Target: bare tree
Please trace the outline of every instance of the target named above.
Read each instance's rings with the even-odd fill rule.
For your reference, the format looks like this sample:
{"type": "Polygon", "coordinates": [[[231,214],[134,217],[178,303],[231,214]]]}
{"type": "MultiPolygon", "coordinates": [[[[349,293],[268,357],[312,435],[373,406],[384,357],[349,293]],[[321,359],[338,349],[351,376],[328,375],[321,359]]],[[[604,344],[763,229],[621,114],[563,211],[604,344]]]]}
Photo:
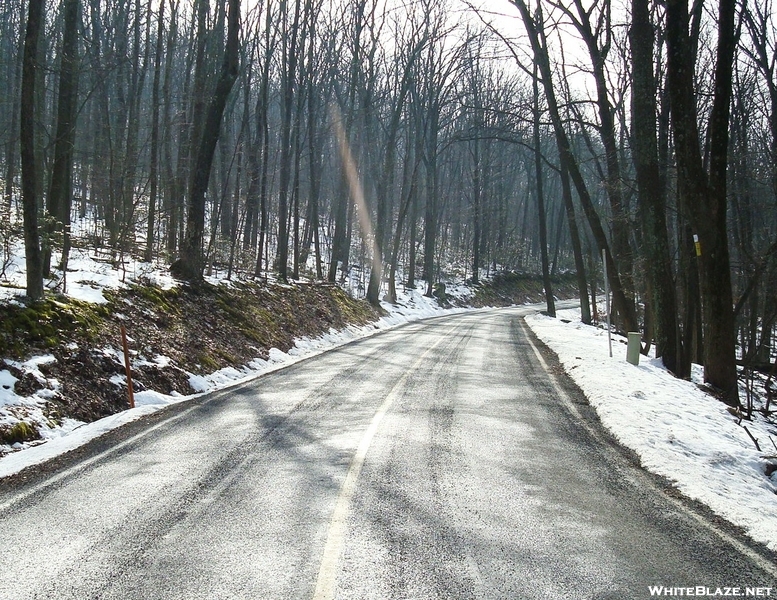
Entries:
{"type": "Polygon", "coordinates": [[[698,252],[704,333],[703,339],[705,380],[721,390],[725,401],[732,405],[738,405],[738,392],[735,347],[736,343],[727,230],[727,159],[733,58],[736,45],[735,0],[721,0],[719,4],[717,59],[714,78],[714,99],[709,124],[709,173],[705,171],[698,128],[693,76],[693,46],[689,38],[689,13],[687,0],[668,0],[667,5],[668,79],[677,166],[678,189],[699,242],[698,252]]]}
{"type": "Polygon", "coordinates": [[[196,155],[188,204],[189,209],[182,257],[176,268],[177,273],[190,280],[198,280],[202,278],[204,265],[203,248],[205,209],[205,195],[207,191],[212,163],[220,132],[222,119],[229,95],[238,76],[239,58],[240,0],[229,0],[228,28],[226,46],[220,74],[208,107],[196,155]]]}
{"type": "Polygon", "coordinates": [[[41,174],[36,155],[34,126],[35,122],[36,88],[37,72],[42,66],[37,64],[38,44],[43,24],[45,0],[29,0],[26,32],[25,37],[21,89],[21,114],[20,119],[22,191],[27,278],[26,295],[33,300],[40,299],[43,295],[43,264],[38,227],[38,210],[39,206],[38,181],[41,174]]]}
{"type": "Polygon", "coordinates": [[[570,19],[586,45],[590,58],[593,78],[596,86],[596,103],[599,120],[597,129],[605,152],[606,165],[605,186],[612,213],[612,243],[613,257],[618,267],[618,274],[623,283],[626,300],[629,304],[627,311],[634,314],[632,276],[633,262],[629,239],[629,222],[625,205],[622,175],[622,169],[619,158],[619,148],[615,125],[614,111],[610,98],[610,94],[605,65],[613,43],[611,8],[609,0],[596,1],[589,6],[584,6],[581,0],[573,0],[575,11],[568,7],[562,1],[556,4],[570,19]]]}
{"type": "Polygon", "coordinates": [[[647,282],[655,324],[656,355],[661,357],[664,364],[670,371],[681,377],[689,374],[686,365],[681,364],[678,332],[677,309],[666,220],[666,206],[664,191],[660,185],[658,143],[656,131],[657,115],[657,88],[654,73],[654,49],[655,38],[647,0],[632,0],[632,22],[630,32],[633,86],[632,95],[632,153],[636,174],[643,251],[645,256],[647,282]]]}
{"type": "MultiPolygon", "coordinates": [[[[397,147],[402,119],[416,69],[416,65],[427,39],[421,28],[411,21],[409,37],[401,42],[399,61],[394,60],[395,70],[392,83],[394,88],[390,93],[391,103],[388,111],[389,121],[385,132],[386,140],[384,147],[382,166],[376,188],[377,204],[375,227],[375,251],[380,253],[380,261],[381,269],[372,269],[367,292],[367,300],[373,304],[379,304],[379,293],[383,272],[383,259],[387,249],[386,241],[391,235],[389,219],[390,215],[390,197],[393,193],[397,147]]],[[[395,290],[388,295],[393,302],[396,297],[395,290]]],[[[392,252],[390,260],[395,261],[396,257],[392,252]]],[[[404,221],[404,214],[400,220],[404,221]]]]}
{"type": "Polygon", "coordinates": [[[144,257],[148,263],[153,259],[153,253],[155,234],[158,186],[160,131],[160,94],[164,41],[164,28],[165,0],[161,0],[158,11],[158,21],[155,54],[155,63],[152,90],[151,141],[149,175],[150,184],[147,228],[146,235],[146,248],[144,257]]]}
{"type": "Polygon", "coordinates": [[[288,217],[289,196],[292,166],[292,119],[294,108],[294,93],[296,88],[298,57],[297,47],[300,30],[301,0],[295,0],[293,20],[288,30],[287,0],[281,0],[281,23],[284,28],[281,37],[282,61],[282,83],[280,159],[279,187],[278,236],[277,270],[281,280],[286,282],[288,275],[288,252],[289,240],[288,217]]]}
{"type": "Polygon", "coordinates": [[[593,235],[600,250],[604,253],[610,285],[612,290],[615,309],[619,315],[624,328],[629,331],[637,331],[637,321],[633,306],[629,301],[598,214],[589,193],[575,157],[559,111],[552,79],[547,43],[545,35],[542,13],[538,8],[536,18],[532,16],[524,0],[514,0],[514,4],[519,8],[537,61],[545,90],[550,114],[556,136],[562,169],[568,172],[574,184],[593,235]]]}
{"type": "Polygon", "coordinates": [[[546,300],[546,308],[548,313],[551,317],[556,317],[555,305],[550,274],[547,240],[547,224],[543,183],[544,179],[542,162],[540,126],[541,113],[540,109],[539,86],[537,68],[535,63],[532,80],[533,113],[532,118],[533,124],[534,164],[536,181],[535,186],[539,228],[539,240],[541,252],[541,261],[543,280],[543,284],[546,300]]]}
{"type": "MultiPolygon", "coordinates": [[[[80,21],[80,0],[63,0],[63,32],[60,65],[56,133],[51,180],[47,201],[49,216],[55,221],[49,232],[57,230],[63,233],[62,267],[63,275],[66,271],[70,246],[70,219],[72,199],[73,157],[76,128],[79,62],[78,45],[78,33],[80,21]]],[[[44,257],[44,273],[50,269],[51,248],[48,244],[44,257]]]]}

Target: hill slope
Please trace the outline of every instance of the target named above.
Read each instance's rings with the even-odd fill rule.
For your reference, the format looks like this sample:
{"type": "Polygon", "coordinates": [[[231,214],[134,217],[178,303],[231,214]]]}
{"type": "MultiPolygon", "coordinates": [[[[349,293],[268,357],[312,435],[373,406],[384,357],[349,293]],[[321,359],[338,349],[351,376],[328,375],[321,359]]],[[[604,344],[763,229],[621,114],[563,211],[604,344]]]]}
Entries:
{"type": "MultiPolygon", "coordinates": [[[[128,334],[134,391],[151,390],[164,394],[187,395],[199,390],[192,389],[192,379],[229,367],[240,369],[258,360],[267,360],[274,347],[286,353],[300,337],[315,338],[333,330],[375,322],[384,312],[350,296],[336,285],[318,283],[281,284],[244,282],[223,284],[179,285],[164,289],[154,285],[132,284],[123,288],[102,290],[106,303],[91,303],[60,295],[50,295],[43,301],[30,306],[14,301],[0,305],[0,356],[5,361],[0,370],[0,455],[41,442],[64,423],[91,422],[128,408],[127,388],[120,330],[123,324],[128,334]]],[[[470,288],[438,289],[438,304],[445,306],[502,306],[542,300],[542,283],[536,276],[507,274],[470,288]]],[[[559,296],[575,295],[567,280],[559,280],[559,296]]]]}

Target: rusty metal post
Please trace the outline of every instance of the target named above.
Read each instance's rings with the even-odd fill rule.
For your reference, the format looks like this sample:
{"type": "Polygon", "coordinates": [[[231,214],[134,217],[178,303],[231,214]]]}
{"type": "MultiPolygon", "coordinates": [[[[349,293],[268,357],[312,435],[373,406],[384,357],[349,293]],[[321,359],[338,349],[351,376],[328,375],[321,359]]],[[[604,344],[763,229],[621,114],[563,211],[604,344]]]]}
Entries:
{"type": "Polygon", "coordinates": [[[132,381],[131,370],[128,346],[126,330],[125,326],[122,323],[121,328],[121,332],[124,356],[126,376],[127,380],[128,392],[129,405],[131,409],[135,407],[134,394],[132,381]]]}

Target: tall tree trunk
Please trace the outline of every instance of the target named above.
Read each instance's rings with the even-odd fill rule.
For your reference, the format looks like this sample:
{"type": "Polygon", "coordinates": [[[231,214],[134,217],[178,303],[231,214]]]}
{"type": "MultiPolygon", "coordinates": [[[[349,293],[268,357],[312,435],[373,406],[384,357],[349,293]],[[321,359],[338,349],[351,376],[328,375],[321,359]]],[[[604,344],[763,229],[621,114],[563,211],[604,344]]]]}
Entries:
{"type": "MultiPolygon", "coordinates": [[[[261,161],[261,170],[259,176],[259,202],[257,255],[254,275],[257,279],[261,276],[264,254],[264,246],[268,231],[268,197],[269,149],[269,83],[272,48],[274,41],[271,35],[272,15],[271,8],[272,4],[271,0],[267,0],[265,16],[265,54],[257,108],[258,133],[261,137],[262,156],[261,161]]],[[[257,226],[252,230],[256,232],[257,226]]]]}
{"type": "Polygon", "coordinates": [[[167,216],[166,243],[166,248],[169,255],[174,256],[178,247],[177,224],[177,215],[180,198],[177,175],[174,171],[173,147],[173,136],[174,120],[172,114],[172,94],[171,90],[173,57],[173,52],[177,38],[178,0],[171,1],[171,17],[165,52],[164,82],[162,87],[164,134],[163,149],[164,155],[165,178],[167,185],[167,191],[164,196],[164,209],[167,216]]]}
{"type": "MultiPolygon", "coordinates": [[[[562,169],[562,184],[565,179],[564,173],[568,173],[576,188],[590,226],[599,247],[605,254],[614,303],[623,320],[623,326],[630,331],[637,331],[636,316],[630,306],[620,279],[603,229],[570,146],[568,137],[564,129],[552,81],[552,73],[543,31],[541,27],[541,14],[535,23],[524,0],[511,0],[519,9],[532,45],[534,54],[545,89],[549,112],[553,126],[562,169]]],[[[583,316],[590,321],[590,306],[587,299],[587,284],[585,284],[585,271],[581,252],[580,259],[576,258],[576,265],[578,270],[579,284],[586,289],[586,294],[579,299],[586,304],[583,316]]],[[[565,196],[568,217],[571,223],[574,216],[574,210],[571,206],[571,190],[565,196]]],[[[574,237],[574,228],[569,230],[574,237]]]]}
{"type": "Polygon", "coordinates": [[[611,244],[613,258],[618,268],[618,274],[623,286],[625,298],[629,305],[628,312],[635,314],[633,276],[633,260],[629,240],[629,232],[630,226],[626,209],[614,118],[605,71],[605,61],[611,45],[610,5],[603,9],[599,25],[607,38],[601,45],[591,26],[590,17],[592,9],[586,9],[581,0],[574,0],[577,11],[577,19],[569,12],[588,49],[597,93],[596,103],[599,116],[599,132],[605,152],[606,171],[606,190],[612,213],[612,239],[611,244]]]}
{"type": "MultiPolygon", "coordinates": [[[[12,81],[10,93],[13,100],[11,104],[11,117],[6,148],[5,182],[3,214],[9,215],[12,207],[16,176],[17,160],[17,150],[19,150],[19,141],[18,132],[20,112],[20,89],[25,36],[20,35],[16,45],[18,60],[12,61],[13,67],[9,69],[9,77],[12,81]]],[[[24,22],[23,11],[24,5],[20,3],[19,8],[20,14],[18,18],[20,25],[24,22]]]]}
{"type": "Polygon", "coordinates": [[[203,275],[203,245],[205,206],[205,195],[208,187],[213,159],[220,132],[222,118],[230,92],[238,76],[239,60],[239,20],[240,0],[229,0],[228,30],[226,48],[219,78],[208,108],[195,161],[191,187],[189,195],[187,225],[182,257],[179,267],[181,276],[191,280],[200,280],[203,275]]]}
{"type": "Polygon", "coordinates": [[[561,171],[562,197],[567,219],[576,270],[576,275],[579,299],[581,304],[581,321],[585,324],[592,324],[591,305],[589,298],[585,263],[573,200],[571,187],[565,155],[560,155],[561,171]]]}
{"type": "Polygon", "coordinates": [[[539,224],[539,237],[544,290],[546,299],[546,307],[549,316],[556,317],[555,305],[550,274],[548,255],[547,231],[544,192],[543,187],[544,176],[542,166],[540,126],[539,86],[536,63],[533,74],[533,140],[534,146],[535,188],[536,193],[539,224]]]}
{"type": "Polygon", "coordinates": [[[688,33],[689,17],[687,0],[668,0],[667,7],[668,77],[677,163],[678,188],[686,197],[690,221],[699,242],[700,283],[702,310],[705,381],[721,390],[726,404],[735,405],[739,404],[736,363],[736,341],[727,230],[727,198],[726,189],[729,117],[732,88],[732,63],[736,44],[734,0],[720,0],[719,7],[717,61],[715,71],[715,90],[709,126],[710,172],[708,176],[703,167],[693,83],[692,50],[688,33]]]}
{"type": "MultiPolygon", "coordinates": [[[[301,198],[301,172],[302,150],[304,142],[303,137],[302,120],[303,110],[305,106],[305,94],[301,92],[297,94],[293,128],[293,144],[294,148],[292,196],[293,200],[293,213],[291,217],[293,233],[293,279],[298,280],[300,276],[300,268],[303,267],[301,254],[300,223],[301,210],[300,206],[301,198]]],[[[304,29],[300,42],[300,53],[304,55],[306,38],[304,29]]],[[[299,77],[300,82],[304,81],[306,68],[301,61],[299,72],[299,77]]],[[[305,19],[303,23],[307,24],[309,20],[305,19]]],[[[301,82],[299,87],[303,88],[301,82]]],[[[304,256],[307,258],[307,251],[304,256]]]]}
{"type": "MultiPolygon", "coordinates": [[[[138,166],[138,153],[140,122],[140,107],[146,72],[148,64],[149,46],[146,42],[142,62],[140,52],[143,43],[141,33],[141,5],[140,0],[135,0],[133,35],[133,43],[130,84],[128,95],[129,106],[126,126],[127,130],[125,151],[121,178],[120,194],[121,198],[123,219],[120,243],[122,252],[130,250],[129,246],[134,243],[134,234],[136,182],[138,166]]],[[[146,38],[148,38],[150,18],[147,22],[146,38]]]]}
{"type": "Polygon", "coordinates": [[[388,286],[388,301],[393,304],[397,302],[396,281],[396,277],[397,265],[405,222],[415,191],[417,176],[417,172],[420,165],[420,159],[417,155],[413,155],[406,158],[404,166],[405,175],[403,179],[401,199],[390,259],[390,264],[388,286]],[[407,194],[403,191],[408,188],[407,194]],[[412,173],[410,166],[412,162],[412,173]]]}
{"type": "MultiPolygon", "coordinates": [[[[171,255],[175,255],[177,249],[182,257],[186,243],[185,236],[185,229],[187,225],[187,217],[185,209],[189,200],[187,196],[191,188],[195,156],[202,124],[202,115],[204,110],[205,84],[204,60],[205,44],[204,36],[207,22],[208,0],[196,0],[189,32],[184,84],[181,96],[183,100],[177,113],[178,143],[178,151],[171,196],[170,227],[172,234],[168,239],[169,244],[178,244],[169,248],[171,255]],[[192,83],[192,70],[195,71],[192,83]]],[[[177,27],[173,22],[172,27],[177,27]]]]}
{"type": "MultiPolygon", "coordinates": [[[[59,231],[63,234],[62,265],[63,273],[66,269],[70,246],[70,216],[72,201],[72,178],[77,109],[79,60],[78,53],[78,31],[80,19],[80,0],[63,0],[64,24],[62,43],[57,112],[57,120],[53,167],[48,202],[48,213],[54,220],[54,230],[59,231]]],[[[44,260],[44,272],[50,268],[51,247],[49,244],[44,260]]]]}
{"type": "MultiPolygon", "coordinates": [[[[289,240],[288,219],[289,197],[292,167],[292,145],[291,140],[292,118],[294,110],[294,93],[297,76],[296,70],[298,57],[297,52],[297,42],[299,29],[301,4],[300,0],[295,0],[295,7],[290,40],[288,38],[288,30],[283,37],[283,95],[281,107],[281,136],[278,208],[278,243],[277,266],[280,281],[286,281],[288,277],[288,262],[289,240]]],[[[287,0],[282,0],[281,19],[285,25],[287,20],[286,7],[287,0]]]]}
{"type": "Polygon", "coordinates": [[[418,221],[419,205],[418,182],[414,178],[409,198],[410,208],[409,234],[410,236],[408,244],[408,264],[407,287],[414,291],[416,286],[417,252],[418,221]]]}
{"type": "MultiPolygon", "coordinates": [[[[402,115],[407,97],[409,93],[417,57],[427,41],[424,37],[414,43],[408,54],[408,58],[403,68],[396,99],[391,109],[391,119],[388,126],[383,166],[377,188],[377,209],[375,229],[376,249],[380,252],[379,263],[383,265],[383,258],[387,252],[387,241],[391,238],[390,209],[389,197],[393,194],[397,139],[402,115]]],[[[371,271],[367,294],[367,300],[373,304],[378,304],[378,297],[383,273],[381,269],[377,271],[371,271]]],[[[396,293],[394,289],[393,296],[395,300],[396,293]]],[[[393,292],[389,292],[390,298],[393,292]]]]}
{"type": "MultiPolygon", "coordinates": [[[[417,247],[418,221],[419,215],[419,184],[420,176],[416,167],[412,172],[410,189],[408,193],[408,201],[410,208],[410,219],[408,225],[409,230],[407,287],[412,290],[416,289],[417,247]]],[[[416,113],[414,116],[415,124],[415,145],[414,154],[415,158],[419,163],[423,162],[423,137],[421,133],[420,115],[419,113],[420,107],[415,107],[416,113]]]]}
{"type": "Polygon", "coordinates": [[[314,59],[316,14],[311,0],[306,1],[306,16],[309,37],[307,67],[308,76],[307,85],[307,135],[309,159],[309,192],[307,217],[309,233],[303,245],[306,257],[309,250],[312,236],[314,247],[316,271],[316,279],[323,280],[323,271],[320,244],[320,211],[319,204],[321,184],[321,159],[320,140],[317,130],[317,110],[314,79],[315,73],[315,66],[314,59]]]}
{"type": "Polygon", "coordinates": [[[430,297],[433,295],[435,274],[434,270],[435,264],[435,250],[437,246],[438,192],[438,146],[439,124],[439,108],[436,101],[432,99],[428,108],[427,119],[427,141],[424,151],[424,159],[426,170],[426,202],[424,216],[424,278],[427,284],[426,295],[430,297]]]}
{"type": "Polygon", "coordinates": [[[152,94],[152,110],[150,164],[150,171],[149,175],[150,185],[149,202],[145,252],[144,259],[148,262],[152,262],[155,236],[156,212],[158,189],[158,179],[160,112],[160,84],[162,67],[164,24],[165,0],[161,0],[159,8],[155,58],[155,65],[152,94]]]}
{"type": "Polygon", "coordinates": [[[473,175],[472,179],[473,195],[473,237],[472,248],[473,252],[472,265],[472,279],[473,283],[477,284],[479,280],[479,272],[481,264],[481,199],[482,193],[481,172],[480,149],[479,130],[476,134],[476,138],[473,142],[472,158],[473,160],[473,175]]]}
{"type": "Polygon", "coordinates": [[[21,110],[20,121],[23,222],[26,257],[26,295],[34,301],[43,297],[43,265],[38,227],[38,208],[39,204],[37,184],[40,176],[36,156],[34,126],[35,122],[36,89],[37,69],[38,45],[43,24],[43,12],[45,0],[29,0],[27,26],[25,36],[21,90],[21,110]]]}
{"type": "Polygon", "coordinates": [[[653,68],[654,30],[650,21],[648,0],[632,0],[632,23],[630,34],[633,85],[632,100],[632,154],[635,167],[642,237],[642,245],[645,259],[651,310],[655,327],[656,356],[660,356],[667,369],[681,377],[687,376],[679,357],[680,353],[677,318],[677,305],[673,280],[666,217],[666,206],[664,190],[657,182],[661,182],[656,129],[657,114],[656,105],[657,90],[653,68]]]}

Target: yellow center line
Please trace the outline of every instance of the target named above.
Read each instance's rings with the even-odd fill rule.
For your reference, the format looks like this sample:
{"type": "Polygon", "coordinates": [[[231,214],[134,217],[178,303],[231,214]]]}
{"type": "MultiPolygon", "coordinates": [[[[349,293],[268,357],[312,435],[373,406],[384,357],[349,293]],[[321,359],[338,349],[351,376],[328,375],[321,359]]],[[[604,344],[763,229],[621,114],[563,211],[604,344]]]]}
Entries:
{"type": "Polygon", "coordinates": [[[394,385],[373,417],[369,427],[365,432],[356,451],[341,489],[329,524],[327,538],[317,579],[313,600],[329,600],[333,598],[335,589],[337,564],[344,545],[348,516],[352,500],[355,493],[358,478],[373,439],[384,417],[411,375],[440,343],[449,337],[445,334],[423,353],[394,385]]]}

